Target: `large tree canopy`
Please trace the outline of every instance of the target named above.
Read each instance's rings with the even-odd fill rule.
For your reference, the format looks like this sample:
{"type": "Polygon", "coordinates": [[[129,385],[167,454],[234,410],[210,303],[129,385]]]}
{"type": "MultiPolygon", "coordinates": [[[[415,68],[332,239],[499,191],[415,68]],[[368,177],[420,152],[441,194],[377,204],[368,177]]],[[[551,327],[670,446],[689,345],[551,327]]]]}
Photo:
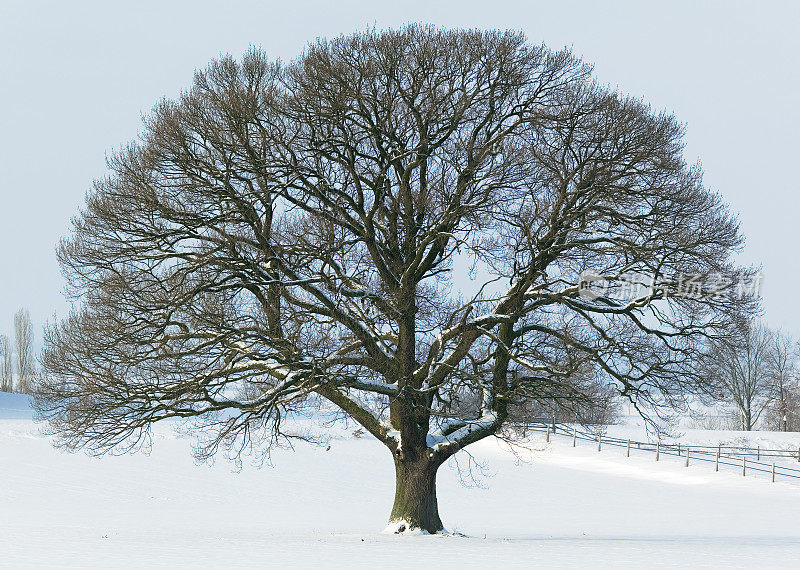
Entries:
{"type": "Polygon", "coordinates": [[[610,382],[635,402],[663,403],[703,382],[694,362],[701,340],[723,334],[731,320],[749,308],[751,298],[728,294],[730,282],[708,294],[685,294],[685,276],[731,275],[730,255],[741,243],[736,220],[683,157],[682,128],[673,117],[595,83],[590,68],[568,52],[529,45],[519,33],[445,30],[414,26],[395,31],[362,33],[313,44],[296,60],[282,65],[253,50],[239,62],[227,56],[197,74],[191,88],[175,101],[161,101],[147,118],[140,138],[110,158],[110,175],[97,182],[58,255],[80,308],[48,331],[43,361],[49,375],[37,398],[38,408],[67,446],[122,449],[140,442],[157,419],[192,416],[205,427],[204,453],[279,439],[282,418],[311,398],[325,398],[392,450],[398,485],[391,520],[398,527],[441,531],[435,495],[435,470],[459,449],[500,431],[512,410],[530,400],[579,400],[596,381],[610,382]],[[589,271],[604,287],[584,289],[579,277],[589,271]],[[631,289],[631,276],[650,276],[648,286],[631,289]]]}

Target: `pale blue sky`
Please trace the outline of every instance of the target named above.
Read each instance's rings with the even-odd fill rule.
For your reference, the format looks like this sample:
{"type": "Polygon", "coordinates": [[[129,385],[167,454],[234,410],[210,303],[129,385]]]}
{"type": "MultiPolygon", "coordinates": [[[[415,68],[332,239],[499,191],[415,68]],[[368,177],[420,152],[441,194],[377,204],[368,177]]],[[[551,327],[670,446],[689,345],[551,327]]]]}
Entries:
{"type": "Polygon", "coordinates": [[[0,333],[10,333],[13,312],[22,305],[30,308],[40,338],[40,325],[55,314],[64,315],[69,309],[61,294],[63,283],[53,254],[56,241],[69,230],[69,218],[77,212],[92,179],[103,174],[105,154],[136,136],[141,117],[162,95],[173,96],[189,85],[193,71],[221,53],[239,54],[256,44],[272,56],[290,60],[315,38],[349,33],[369,26],[396,27],[413,21],[453,27],[511,28],[524,30],[530,41],[557,48],[567,46],[595,66],[597,78],[630,94],[643,97],[657,108],[673,111],[687,126],[687,154],[691,162],[701,159],[709,186],[722,193],[740,215],[748,242],[743,261],[763,265],[766,318],[769,323],[800,334],[800,310],[795,301],[800,275],[795,253],[799,182],[795,177],[800,131],[800,33],[800,5],[795,3],[673,2],[668,3],[622,2],[434,2],[302,2],[48,2],[0,0],[0,333]]]}

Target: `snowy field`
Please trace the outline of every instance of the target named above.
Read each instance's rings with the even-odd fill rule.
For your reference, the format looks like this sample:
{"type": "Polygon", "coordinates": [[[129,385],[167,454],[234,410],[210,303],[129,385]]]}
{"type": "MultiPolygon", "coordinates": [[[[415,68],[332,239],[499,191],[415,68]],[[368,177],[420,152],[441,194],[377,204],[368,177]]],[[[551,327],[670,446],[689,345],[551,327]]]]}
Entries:
{"type": "MultiPolygon", "coordinates": [[[[656,463],[651,454],[640,453],[626,459],[624,449],[608,448],[599,453],[589,442],[573,448],[570,438],[554,437],[550,445],[537,433],[516,454],[494,439],[468,448],[482,467],[473,482],[462,484],[456,464],[443,466],[439,478],[440,513],[447,529],[467,536],[382,536],[393,497],[393,469],[389,453],[376,441],[341,430],[328,449],[305,444],[272,453],[273,468],[247,465],[239,472],[222,460],[211,466],[196,466],[189,454],[190,441],[176,436],[169,426],[158,426],[152,454],[96,458],[57,451],[41,436],[23,397],[0,394],[0,568],[80,567],[196,567],[407,568],[412,566],[441,568],[630,567],[800,568],[800,485],[749,476],[731,470],[715,473],[712,464],[683,465],[682,460],[667,457],[656,463]]],[[[693,442],[712,442],[736,434],[692,430],[693,442]]],[[[800,445],[800,434],[755,434],[769,441],[781,440],[788,447],[800,445]]],[[[646,437],[633,421],[629,426],[614,427],[615,435],[646,437]]],[[[458,462],[466,468],[468,459],[460,453],[458,462]]]]}

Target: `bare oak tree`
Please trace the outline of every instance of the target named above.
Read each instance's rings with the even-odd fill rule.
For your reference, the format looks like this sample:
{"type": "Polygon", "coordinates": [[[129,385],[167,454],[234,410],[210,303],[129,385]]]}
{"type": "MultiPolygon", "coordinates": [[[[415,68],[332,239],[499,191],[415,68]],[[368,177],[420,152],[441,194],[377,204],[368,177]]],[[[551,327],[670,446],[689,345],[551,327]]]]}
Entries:
{"type": "Polygon", "coordinates": [[[14,324],[16,363],[18,388],[18,393],[30,394],[35,374],[35,359],[34,350],[33,327],[31,320],[29,311],[26,309],[20,309],[14,316],[14,324]]]}
{"type": "Polygon", "coordinates": [[[203,455],[278,443],[286,415],[320,396],[340,409],[391,450],[396,470],[396,493],[390,520],[396,530],[442,531],[435,486],[437,468],[467,445],[501,432],[512,407],[530,399],[577,399],[601,377],[635,402],[666,404],[705,381],[694,364],[701,340],[725,333],[732,317],[748,310],[751,300],[728,295],[682,295],[682,275],[732,272],[729,254],[741,244],[737,222],[720,198],[703,187],[700,170],[683,161],[682,127],[670,116],[594,83],[590,68],[569,54],[527,44],[519,33],[452,31],[413,26],[398,31],[362,33],[310,45],[300,58],[284,66],[253,50],[239,63],[228,57],[211,63],[177,101],[162,101],[145,120],[143,136],[110,159],[111,175],[97,182],[71,237],[61,243],[59,257],[81,309],[47,331],[43,361],[48,376],[37,397],[37,407],[66,446],[121,450],[145,442],[152,423],[165,418],[195,418],[203,455]],[[623,294],[626,274],[652,274],[654,283],[630,297],[623,294]],[[603,278],[603,291],[582,292],[578,275],[588,270],[603,278]],[[476,406],[461,406],[467,394],[477,395],[476,406]]]}

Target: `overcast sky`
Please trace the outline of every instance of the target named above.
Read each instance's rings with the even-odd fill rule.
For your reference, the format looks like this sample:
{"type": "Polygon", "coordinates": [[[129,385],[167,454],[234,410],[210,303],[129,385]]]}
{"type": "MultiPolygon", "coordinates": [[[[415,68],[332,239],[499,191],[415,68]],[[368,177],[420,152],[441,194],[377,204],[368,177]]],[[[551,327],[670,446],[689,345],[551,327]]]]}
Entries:
{"type": "Polygon", "coordinates": [[[800,33],[800,9],[797,3],[671,2],[660,7],[646,2],[467,2],[399,2],[380,7],[378,2],[132,2],[48,2],[0,0],[0,319],[0,333],[10,333],[13,313],[20,307],[30,308],[39,338],[42,324],[56,314],[63,317],[70,308],[62,296],[63,283],[54,255],[55,244],[69,229],[69,218],[78,212],[92,179],[105,173],[105,154],[135,137],[142,117],[161,96],[173,97],[190,84],[192,72],[223,52],[239,56],[251,45],[258,45],[274,58],[293,59],[309,41],[373,27],[388,28],[416,21],[451,27],[521,29],[533,43],[543,42],[553,48],[568,46],[594,66],[599,80],[674,113],[687,127],[687,159],[702,162],[708,186],[720,192],[739,214],[747,244],[742,261],[763,266],[765,319],[771,324],[800,334],[800,308],[795,302],[800,273],[795,252],[798,229],[798,137],[800,133],[800,33]]]}

